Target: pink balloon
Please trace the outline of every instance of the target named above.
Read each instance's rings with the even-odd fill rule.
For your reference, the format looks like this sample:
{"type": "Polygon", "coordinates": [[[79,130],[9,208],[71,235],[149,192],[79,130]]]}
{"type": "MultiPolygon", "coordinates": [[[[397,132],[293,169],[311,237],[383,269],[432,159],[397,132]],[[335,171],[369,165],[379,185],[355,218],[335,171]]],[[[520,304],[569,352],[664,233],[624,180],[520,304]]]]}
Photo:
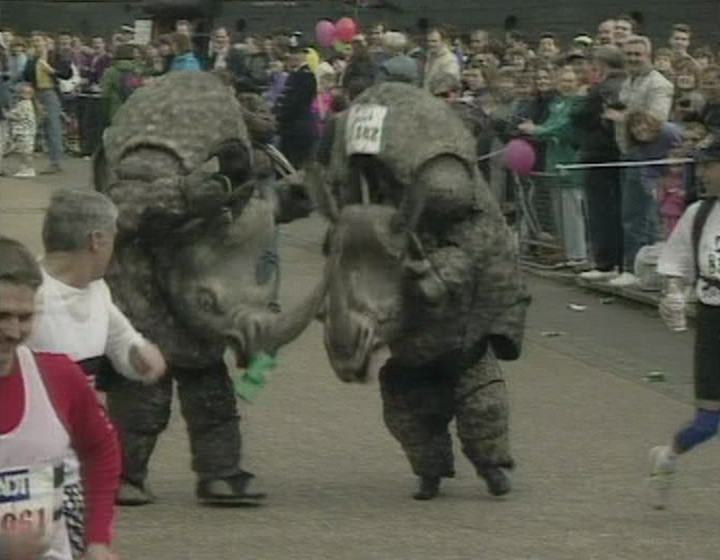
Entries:
{"type": "Polygon", "coordinates": [[[332,22],[325,20],[321,20],[316,24],[315,33],[318,44],[323,47],[330,47],[335,40],[336,29],[334,24],[332,22]]]}
{"type": "Polygon", "coordinates": [[[513,139],[507,145],[505,151],[505,162],[507,167],[511,170],[521,175],[526,175],[531,173],[535,165],[537,158],[535,150],[532,145],[525,140],[521,139],[513,139]]]}
{"type": "Polygon", "coordinates": [[[357,32],[357,27],[355,23],[352,19],[347,17],[343,17],[335,23],[335,35],[338,40],[345,42],[350,42],[357,32]]]}

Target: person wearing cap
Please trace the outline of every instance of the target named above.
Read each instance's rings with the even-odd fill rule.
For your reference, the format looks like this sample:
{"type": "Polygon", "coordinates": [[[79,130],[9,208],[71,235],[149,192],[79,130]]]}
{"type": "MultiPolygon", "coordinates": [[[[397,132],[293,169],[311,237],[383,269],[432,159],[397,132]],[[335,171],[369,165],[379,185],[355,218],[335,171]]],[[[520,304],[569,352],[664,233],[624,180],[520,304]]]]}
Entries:
{"type": "Polygon", "coordinates": [[[417,86],[420,86],[418,62],[406,54],[408,43],[407,36],[400,32],[393,32],[385,33],[383,41],[385,52],[385,59],[379,66],[375,78],[376,83],[389,82],[402,82],[417,86]]]}
{"type": "Polygon", "coordinates": [[[585,49],[589,49],[593,46],[594,42],[593,38],[589,34],[584,32],[581,32],[574,36],[572,43],[575,47],[585,49]]]}
{"type": "Polygon", "coordinates": [[[679,457],[717,434],[720,421],[720,321],[720,207],[717,200],[720,195],[720,141],[715,140],[711,145],[695,154],[698,174],[706,189],[706,198],[689,206],[677,225],[662,252],[658,264],[658,271],[666,280],[666,290],[659,307],[660,314],[673,330],[683,330],[684,316],[683,294],[686,286],[694,286],[698,301],[694,349],[694,370],[695,418],[675,434],[669,444],[655,447],[650,450],[652,505],[658,509],[664,509],[667,505],[679,457]]]}
{"type": "MultiPolygon", "coordinates": [[[[598,83],[591,87],[583,101],[576,106],[571,117],[578,134],[579,149],[578,161],[589,164],[618,161],[620,154],[616,141],[613,122],[603,118],[605,107],[617,105],[620,90],[625,79],[624,56],[620,49],[612,45],[597,47],[593,52],[592,67],[598,83]]],[[[589,237],[594,269],[580,273],[580,277],[587,280],[607,280],[617,276],[617,269],[622,266],[622,252],[623,240],[621,214],[620,172],[616,167],[585,169],[583,179],[588,219],[589,237]]]]}

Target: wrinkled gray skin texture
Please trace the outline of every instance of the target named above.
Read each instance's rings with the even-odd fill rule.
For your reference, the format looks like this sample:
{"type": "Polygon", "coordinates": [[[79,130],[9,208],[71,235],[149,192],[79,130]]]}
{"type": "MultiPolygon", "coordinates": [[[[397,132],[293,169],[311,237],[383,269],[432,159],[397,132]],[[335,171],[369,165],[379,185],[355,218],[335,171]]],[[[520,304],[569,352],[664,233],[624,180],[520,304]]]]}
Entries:
{"type": "Polygon", "coordinates": [[[434,478],[453,475],[453,462],[447,423],[455,416],[463,450],[482,476],[488,468],[512,467],[513,462],[509,452],[507,394],[496,359],[513,360],[520,356],[526,311],[529,301],[520,272],[516,243],[500,211],[475,166],[474,143],[465,127],[446,103],[418,89],[402,84],[386,84],[370,88],[353,103],[387,106],[380,153],[372,155],[349,154],[346,140],[347,112],[337,119],[329,166],[312,170],[316,200],[331,222],[326,243],[329,271],[328,294],[323,311],[325,346],[335,372],[344,382],[367,380],[370,357],[378,347],[388,346],[392,355],[380,372],[386,426],[402,445],[417,476],[434,478]]]}
{"type": "Polygon", "coordinates": [[[234,347],[238,362],[242,367],[261,351],[271,353],[298,336],[315,315],[325,290],[322,282],[298,307],[286,313],[270,313],[267,305],[276,298],[277,267],[270,264],[275,224],[308,214],[309,208],[302,186],[286,180],[275,185],[273,201],[259,195],[248,132],[233,92],[209,73],[174,72],[136,91],[121,108],[104,137],[104,151],[95,160],[95,185],[115,202],[119,209],[118,228],[114,257],[106,276],[115,300],[138,330],[159,346],[169,363],[169,375],[151,387],[121,378],[115,380],[108,394],[109,412],[123,436],[123,480],[141,488],[146,482],[149,461],[158,437],[168,424],[175,382],[189,435],[192,463],[200,484],[213,484],[217,496],[240,499],[249,478],[240,467],[242,443],[234,388],[222,358],[227,345],[234,347]],[[202,170],[206,162],[217,157],[219,173],[202,170]]]}
{"type": "Polygon", "coordinates": [[[204,367],[222,360],[223,351],[230,341],[243,365],[259,351],[273,352],[297,336],[311,320],[320,301],[322,286],[318,287],[300,307],[284,314],[271,314],[266,306],[274,298],[275,283],[272,275],[260,273],[260,263],[271,244],[276,222],[291,219],[293,197],[299,193],[298,185],[278,184],[278,202],[260,199],[254,185],[251,143],[240,106],[231,91],[212,75],[204,73],[174,72],[135,92],[119,111],[104,137],[104,157],[96,166],[96,183],[119,207],[118,232],[114,259],[106,277],[116,301],[138,329],[160,346],[171,364],[183,367],[204,367]],[[220,173],[202,171],[203,165],[216,156],[220,173]]]}

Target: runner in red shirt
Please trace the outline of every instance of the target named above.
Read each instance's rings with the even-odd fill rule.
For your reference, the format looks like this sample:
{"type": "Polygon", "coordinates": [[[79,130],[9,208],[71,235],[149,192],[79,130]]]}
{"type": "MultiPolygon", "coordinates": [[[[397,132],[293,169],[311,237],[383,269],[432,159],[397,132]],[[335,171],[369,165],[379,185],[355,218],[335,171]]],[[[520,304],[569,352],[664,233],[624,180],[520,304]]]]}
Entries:
{"type": "Polygon", "coordinates": [[[3,559],[28,558],[71,560],[71,555],[65,525],[61,518],[62,494],[62,464],[71,446],[80,458],[88,504],[86,526],[88,546],[86,556],[87,560],[111,560],[116,558],[110,548],[115,494],[119,486],[120,456],[115,432],[81,370],[68,357],[51,354],[33,354],[22,343],[30,333],[35,306],[35,293],[42,281],[41,272],[32,254],[18,242],[0,236],[0,555],[3,559]],[[28,546],[42,552],[29,555],[28,546]]]}

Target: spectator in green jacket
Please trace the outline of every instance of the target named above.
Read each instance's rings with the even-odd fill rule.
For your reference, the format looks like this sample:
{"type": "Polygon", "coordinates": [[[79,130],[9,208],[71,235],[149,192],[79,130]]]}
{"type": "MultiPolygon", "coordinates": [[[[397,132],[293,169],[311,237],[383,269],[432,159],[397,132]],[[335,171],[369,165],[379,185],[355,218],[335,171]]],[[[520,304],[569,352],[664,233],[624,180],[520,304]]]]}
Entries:
{"type": "MultiPolygon", "coordinates": [[[[557,72],[557,90],[559,95],[550,106],[547,120],[539,126],[530,121],[525,121],[518,126],[521,132],[531,135],[546,144],[545,163],[545,171],[551,173],[555,172],[556,165],[574,163],[577,156],[577,147],[571,115],[579,100],[579,79],[572,66],[565,66],[557,72]]],[[[568,264],[575,265],[587,261],[587,249],[583,208],[583,195],[581,177],[576,173],[569,173],[567,182],[559,178],[553,191],[558,221],[562,226],[562,234],[568,264]]]]}
{"type": "Polygon", "coordinates": [[[129,44],[118,45],[115,58],[111,66],[105,73],[100,84],[105,126],[110,124],[116,112],[132,93],[136,89],[144,83],[143,76],[134,59],[136,47],[129,44]]]}

